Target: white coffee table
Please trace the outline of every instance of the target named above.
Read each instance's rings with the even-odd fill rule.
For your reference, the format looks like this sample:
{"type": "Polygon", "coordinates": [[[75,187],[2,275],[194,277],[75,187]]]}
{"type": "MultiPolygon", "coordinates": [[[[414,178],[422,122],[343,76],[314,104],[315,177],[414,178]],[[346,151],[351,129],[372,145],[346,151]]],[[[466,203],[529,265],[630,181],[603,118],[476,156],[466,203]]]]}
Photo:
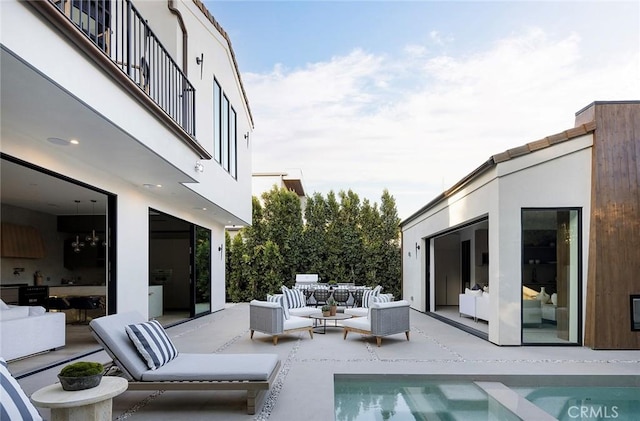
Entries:
{"type": "Polygon", "coordinates": [[[110,421],[112,417],[112,398],[124,392],[128,386],[127,380],[119,377],[109,377],[105,376],[97,387],[78,391],[65,391],[59,383],[47,386],[34,392],[30,397],[35,406],[51,409],[51,421],[110,421]]]}

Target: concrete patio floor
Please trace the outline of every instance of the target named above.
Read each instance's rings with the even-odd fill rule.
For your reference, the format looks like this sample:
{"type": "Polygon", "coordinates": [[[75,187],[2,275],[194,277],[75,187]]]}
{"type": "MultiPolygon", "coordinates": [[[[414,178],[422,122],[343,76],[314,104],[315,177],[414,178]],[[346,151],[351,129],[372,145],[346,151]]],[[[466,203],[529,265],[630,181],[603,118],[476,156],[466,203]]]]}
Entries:
{"type": "MultiPolygon", "coordinates": [[[[374,338],[351,333],[344,341],[341,328],[327,328],[327,334],[315,334],[312,340],[306,332],[283,336],[275,347],[270,337],[257,332],[251,341],[248,330],[249,306],[245,303],[229,306],[224,310],[169,328],[168,332],[180,352],[216,353],[278,353],[283,366],[263,406],[255,415],[247,415],[244,395],[240,392],[197,392],[127,391],[113,400],[113,420],[184,420],[263,420],[288,421],[293,419],[318,420],[334,420],[333,376],[337,373],[394,374],[545,375],[640,376],[640,351],[596,351],[583,347],[499,347],[419,312],[411,311],[411,339],[407,342],[404,333],[384,338],[381,347],[376,347],[374,338]]],[[[23,378],[19,381],[28,396],[42,387],[56,382],[59,366],[23,378]]],[[[109,362],[109,357],[102,351],[84,358],[89,361],[109,362]]],[[[39,408],[46,420],[51,418],[48,410],[39,408]]],[[[639,377],[633,377],[634,384],[640,387],[639,377]]]]}

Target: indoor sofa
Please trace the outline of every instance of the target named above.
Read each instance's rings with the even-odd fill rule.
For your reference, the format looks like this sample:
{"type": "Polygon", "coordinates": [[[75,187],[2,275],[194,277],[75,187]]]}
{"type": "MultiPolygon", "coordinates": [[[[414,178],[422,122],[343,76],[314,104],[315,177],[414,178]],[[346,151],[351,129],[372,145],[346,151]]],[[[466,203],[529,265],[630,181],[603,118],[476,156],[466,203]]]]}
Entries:
{"type": "Polygon", "coordinates": [[[473,290],[466,288],[465,293],[459,295],[459,310],[460,316],[466,315],[473,318],[477,322],[478,319],[482,320],[489,321],[489,310],[490,306],[489,293],[481,290],[473,290]]]}
{"type": "Polygon", "coordinates": [[[0,355],[7,361],[65,346],[65,313],[58,313],[46,312],[45,308],[40,306],[21,306],[7,305],[0,300],[0,355]]]}

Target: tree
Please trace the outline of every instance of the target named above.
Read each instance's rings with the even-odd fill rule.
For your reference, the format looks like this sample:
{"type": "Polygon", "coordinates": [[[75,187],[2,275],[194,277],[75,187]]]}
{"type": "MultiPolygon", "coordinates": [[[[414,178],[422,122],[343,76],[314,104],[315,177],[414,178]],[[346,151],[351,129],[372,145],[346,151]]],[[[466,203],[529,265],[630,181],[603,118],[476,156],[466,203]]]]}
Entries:
{"type": "Polygon", "coordinates": [[[376,203],[372,204],[366,199],[361,203],[357,194],[351,190],[335,193],[331,190],[325,198],[317,192],[308,198],[303,221],[299,197],[286,189],[275,187],[262,195],[263,205],[257,198],[253,198],[252,226],[243,228],[233,241],[227,240],[227,297],[233,301],[247,301],[254,298],[265,299],[266,294],[278,292],[281,285],[292,286],[296,273],[318,273],[323,281],[353,282],[358,285],[382,285],[384,291],[401,297],[401,263],[399,219],[397,215],[395,200],[385,188],[382,195],[380,208],[376,203]]]}
{"type": "Polygon", "coordinates": [[[295,279],[295,274],[301,270],[302,252],[301,248],[303,228],[301,207],[299,197],[292,191],[274,186],[273,190],[263,193],[262,198],[264,203],[263,224],[265,238],[277,245],[280,254],[284,257],[279,271],[281,282],[291,287],[295,279]]]}

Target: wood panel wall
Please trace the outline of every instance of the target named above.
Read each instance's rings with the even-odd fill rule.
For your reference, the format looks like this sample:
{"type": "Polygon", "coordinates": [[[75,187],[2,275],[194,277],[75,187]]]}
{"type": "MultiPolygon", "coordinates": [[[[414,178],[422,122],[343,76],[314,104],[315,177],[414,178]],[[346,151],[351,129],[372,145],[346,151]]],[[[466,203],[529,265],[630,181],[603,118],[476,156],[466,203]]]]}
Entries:
{"type": "Polygon", "coordinates": [[[591,220],[589,244],[585,331],[585,345],[597,349],[640,349],[640,332],[631,330],[630,311],[630,294],[640,294],[640,101],[623,102],[596,102],[576,117],[576,124],[587,116],[594,119],[596,124],[592,163],[591,220]]]}

